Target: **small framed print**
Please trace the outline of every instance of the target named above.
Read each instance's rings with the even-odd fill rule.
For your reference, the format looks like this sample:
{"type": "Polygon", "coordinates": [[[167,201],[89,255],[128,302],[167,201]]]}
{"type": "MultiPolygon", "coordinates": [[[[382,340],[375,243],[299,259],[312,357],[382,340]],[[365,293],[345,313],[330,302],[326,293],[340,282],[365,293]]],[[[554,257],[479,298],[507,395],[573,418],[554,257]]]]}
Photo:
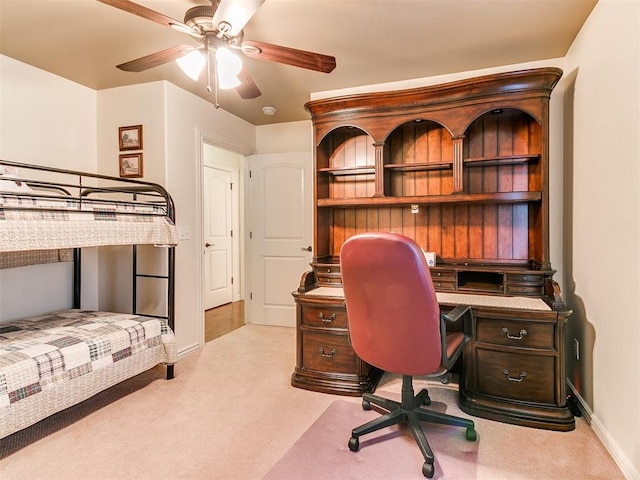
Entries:
{"type": "Polygon", "coordinates": [[[143,134],[142,125],[135,126],[119,127],[119,151],[134,150],[141,150],[143,147],[143,134]]]}
{"type": "Polygon", "coordinates": [[[124,154],[119,156],[119,169],[120,177],[138,178],[143,176],[143,153],[135,153],[133,154],[124,154]]]}

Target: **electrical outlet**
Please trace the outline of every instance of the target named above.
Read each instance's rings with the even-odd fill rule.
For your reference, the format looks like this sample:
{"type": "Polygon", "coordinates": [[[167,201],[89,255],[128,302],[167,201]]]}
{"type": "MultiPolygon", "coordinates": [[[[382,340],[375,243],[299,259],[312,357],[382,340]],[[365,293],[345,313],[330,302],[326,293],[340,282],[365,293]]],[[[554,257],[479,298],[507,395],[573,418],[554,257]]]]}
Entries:
{"type": "Polygon", "coordinates": [[[580,347],[578,339],[574,338],[574,348],[575,356],[576,360],[580,361],[580,347]]]}
{"type": "Polygon", "coordinates": [[[419,212],[419,208],[418,204],[411,204],[411,213],[413,214],[417,214],[419,212]]]}
{"type": "Polygon", "coordinates": [[[178,227],[178,232],[179,240],[183,241],[184,240],[189,240],[190,236],[188,227],[184,226],[180,226],[182,227],[178,227]]]}

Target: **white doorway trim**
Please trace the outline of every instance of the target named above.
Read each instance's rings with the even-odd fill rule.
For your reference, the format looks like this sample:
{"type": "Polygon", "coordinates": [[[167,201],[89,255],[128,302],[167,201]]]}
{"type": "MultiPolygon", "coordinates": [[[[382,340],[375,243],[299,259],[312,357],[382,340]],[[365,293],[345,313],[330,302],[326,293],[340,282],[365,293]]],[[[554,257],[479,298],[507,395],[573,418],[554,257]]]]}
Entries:
{"type": "Polygon", "coordinates": [[[243,158],[239,167],[238,204],[238,233],[233,235],[237,238],[238,273],[239,281],[235,282],[233,301],[244,299],[245,286],[246,282],[245,275],[245,243],[244,239],[245,221],[245,179],[244,156],[251,153],[247,151],[241,146],[232,143],[213,134],[205,133],[196,128],[197,155],[196,182],[196,214],[199,219],[194,240],[198,243],[200,255],[195,270],[200,282],[200,287],[197,292],[193,292],[198,306],[198,312],[202,312],[199,343],[200,349],[204,347],[205,334],[204,295],[205,282],[204,277],[204,210],[203,205],[204,199],[203,174],[205,162],[205,144],[235,153],[243,158]]]}

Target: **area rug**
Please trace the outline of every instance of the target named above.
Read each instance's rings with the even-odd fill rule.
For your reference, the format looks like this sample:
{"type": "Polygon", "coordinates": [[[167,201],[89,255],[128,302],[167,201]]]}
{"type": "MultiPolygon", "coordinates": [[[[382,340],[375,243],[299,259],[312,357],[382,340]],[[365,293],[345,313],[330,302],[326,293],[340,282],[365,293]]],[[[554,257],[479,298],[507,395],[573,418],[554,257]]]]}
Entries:
{"type": "MultiPolygon", "coordinates": [[[[421,471],[424,460],[420,451],[407,427],[395,425],[361,437],[359,452],[351,452],[348,447],[351,429],[379,416],[375,410],[363,411],[360,403],[336,399],[268,473],[262,480],[323,480],[334,479],[347,480],[364,479],[396,480],[425,479],[421,471]]],[[[476,473],[479,441],[473,442],[467,441],[464,436],[465,428],[422,423],[423,428],[435,457],[435,470],[434,479],[472,479],[477,477],[476,473]]],[[[443,412],[447,409],[444,403],[433,401],[429,408],[443,412]]]]}

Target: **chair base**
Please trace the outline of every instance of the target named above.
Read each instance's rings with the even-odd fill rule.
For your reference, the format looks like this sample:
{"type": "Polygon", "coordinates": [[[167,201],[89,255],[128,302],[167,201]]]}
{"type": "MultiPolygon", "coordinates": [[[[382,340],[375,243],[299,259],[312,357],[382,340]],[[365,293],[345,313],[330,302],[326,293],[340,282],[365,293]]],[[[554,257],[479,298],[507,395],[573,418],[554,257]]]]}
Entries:
{"type": "Polygon", "coordinates": [[[348,445],[350,450],[356,452],[359,448],[359,437],[394,424],[404,423],[410,430],[425,460],[421,471],[425,477],[430,478],[434,476],[434,456],[420,424],[421,421],[462,427],[466,427],[465,438],[470,441],[475,441],[477,437],[473,421],[434,411],[423,409],[421,405],[429,405],[431,401],[427,389],[422,389],[415,397],[412,381],[412,376],[404,375],[403,378],[401,403],[382,397],[367,393],[363,394],[362,406],[364,410],[369,410],[372,403],[390,412],[374,420],[353,429],[348,445]]]}

